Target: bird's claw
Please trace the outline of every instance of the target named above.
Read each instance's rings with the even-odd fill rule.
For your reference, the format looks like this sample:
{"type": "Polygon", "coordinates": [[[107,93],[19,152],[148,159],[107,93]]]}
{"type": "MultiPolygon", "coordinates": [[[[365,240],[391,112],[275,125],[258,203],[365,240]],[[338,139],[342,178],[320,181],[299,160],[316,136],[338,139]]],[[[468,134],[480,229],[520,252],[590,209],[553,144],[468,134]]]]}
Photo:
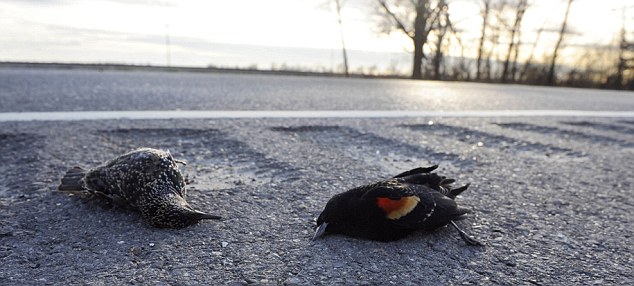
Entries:
{"type": "Polygon", "coordinates": [[[463,232],[459,232],[459,233],[461,237],[465,242],[466,244],[474,246],[484,246],[484,244],[472,237],[463,232]]]}
{"type": "Polygon", "coordinates": [[[484,244],[472,237],[468,235],[468,234],[458,227],[456,223],[452,220],[453,221],[450,221],[452,225],[459,233],[460,237],[464,240],[466,244],[474,246],[484,246],[484,244]]]}

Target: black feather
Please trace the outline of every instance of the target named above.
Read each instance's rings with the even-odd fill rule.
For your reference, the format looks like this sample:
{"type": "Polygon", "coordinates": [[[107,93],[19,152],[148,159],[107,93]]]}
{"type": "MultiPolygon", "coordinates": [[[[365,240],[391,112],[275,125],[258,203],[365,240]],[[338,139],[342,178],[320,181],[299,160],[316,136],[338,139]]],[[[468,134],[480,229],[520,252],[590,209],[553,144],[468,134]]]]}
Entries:
{"type": "Polygon", "coordinates": [[[391,241],[399,239],[417,230],[432,230],[449,224],[453,221],[460,219],[470,211],[459,207],[454,200],[456,196],[466,190],[469,185],[454,189],[451,185],[456,181],[431,172],[439,166],[435,166],[425,168],[417,168],[399,174],[390,179],[367,185],[357,187],[336,195],[330,199],[317,220],[317,230],[316,237],[324,233],[336,233],[361,238],[382,241],[391,241]]]}

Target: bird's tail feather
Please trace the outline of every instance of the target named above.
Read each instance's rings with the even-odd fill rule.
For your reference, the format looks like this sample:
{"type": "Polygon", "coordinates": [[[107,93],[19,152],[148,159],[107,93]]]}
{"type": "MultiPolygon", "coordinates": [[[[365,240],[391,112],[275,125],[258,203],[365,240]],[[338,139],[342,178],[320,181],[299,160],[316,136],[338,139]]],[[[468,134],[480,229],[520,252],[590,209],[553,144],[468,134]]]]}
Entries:
{"type": "Polygon", "coordinates": [[[439,167],[437,166],[439,165],[432,165],[434,166],[426,167],[420,167],[412,169],[408,171],[406,171],[395,176],[392,178],[401,178],[409,176],[416,174],[426,174],[430,173],[439,167]]]}
{"type": "Polygon", "coordinates": [[[66,173],[61,180],[61,183],[58,188],[59,191],[70,192],[74,192],[85,191],[81,181],[87,173],[87,170],[80,167],[74,167],[69,169],[66,173]]]}
{"type": "Polygon", "coordinates": [[[470,184],[467,184],[461,187],[453,188],[451,185],[457,181],[451,178],[447,178],[431,172],[435,170],[439,165],[433,165],[433,166],[424,168],[420,167],[398,174],[392,178],[399,178],[410,184],[415,184],[424,185],[442,193],[452,199],[454,199],[468,188],[470,184]]]}
{"type": "Polygon", "coordinates": [[[453,199],[454,199],[459,195],[466,190],[467,190],[470,185],[469,183],[463,186],[458,188],[450,189],[449,193],[447,196],[453,199]]]}

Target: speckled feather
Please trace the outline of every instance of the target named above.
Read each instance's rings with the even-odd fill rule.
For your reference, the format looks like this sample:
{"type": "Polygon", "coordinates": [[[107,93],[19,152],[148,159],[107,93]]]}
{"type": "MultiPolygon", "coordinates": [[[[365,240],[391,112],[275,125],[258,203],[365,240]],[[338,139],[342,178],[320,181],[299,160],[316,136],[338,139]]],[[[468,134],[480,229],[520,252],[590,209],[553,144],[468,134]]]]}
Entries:
{"type": "Polygon", "coordinates": [[[185,183],[177,163],[168,151],[146,148],[141,148],[125,154],[87,171],[78,167],[73,168],[65,175],[59,188],[60,191],[85,191],[108,199],[115,203],[140,211],[148,223],[157,227],[183,227],[194,223],[202,219],[215,219],[219,217],[196,211],[185,201],[186,192],[185,183]]]}
{"type": "Polygon", "coordinates": [[[339,233],[354,237],[383,241],[390,241],[400,239],[412,232],[420,229],[431,230],[448,224],[466,214],[468,210],[458,207],[454,200],[455,196],[467,189],[468,185],[458,188],[452,188],[453,180],[430,172],[438,166],[426,168],[417,168],[400,174],[390,179],[354,188],[336,195],[330,199],[317,221],[318,226],[326,223],[325,233],[339,233]],[[393,209],[389,208],[391,202],[396,204],[393,209]],[[383,201],[387,202],[388,206],[380,206],[383,201]]]}

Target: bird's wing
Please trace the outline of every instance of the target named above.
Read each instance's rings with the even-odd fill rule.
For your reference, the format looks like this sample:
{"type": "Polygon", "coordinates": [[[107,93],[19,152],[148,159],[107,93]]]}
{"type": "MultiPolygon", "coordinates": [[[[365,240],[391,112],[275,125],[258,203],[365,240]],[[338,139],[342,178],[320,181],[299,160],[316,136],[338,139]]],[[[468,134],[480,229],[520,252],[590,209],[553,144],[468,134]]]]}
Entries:
{"type": "Polygon", "coordinates": [[[185,182],[179,167],[177,163],[181,163],[185,165],[184,161],[179,161],[173,158],[169,150],[162,153],[157,153],[158,160],[155,164],[157,178],[161,175],[165,175],[175,188],[176,192],[182,197],[185,198],[186,196],[185,182]]]}
{"type": "Polygon", "coordinates": [[[366,193],[365,199],[374,199],[377,207],[385,212],[385,218],[392,223],[401,227],[415,229],[425,228],[426,229],[432,229],[447,224],[452,220],[464,215],[467,211],[457,207],[456,203],[449,197],[442,193],[424,185],[404,183],[399,181],[398,183],[380,184],[367,192],[366,193]]]}
{"type": "Polygon", "coordinates": [[[392,220],[399,219],[407,215],[415,209],[419,205],[421,201],[415,190],[408,184],[404,184],[398,180],[392,179],[369,186],[361,198],[363,200],[370,201],[385,213],[386,218],[392,220]]]}
{"type": "Polygon", "coordinates": [[[439,167],[437,166],[439,165],[432,165],[434,166],[426,167],[421,167],[415,168],[405,172],[399,174],[393,177],[394,178],[400,178],[405,177],[416,174],[426,174],[430,173],[439,167]]]}
{"type": "Polygon", "coordinates": [[[399,179],[388,179],[390,180],[383,181],[373,184],[360,187],[356,188],[363,192],[360,199],[370,199],[378,197],[383,197],[392,199],[397,200],[405,196],[411,196],[417,193],[412,189],[407,187],[408,184],[399,179]]]}
{"type": "Polygon", "coordinates": [[[125,201],[124,197],[121,191],[120,186],[113,175],[109,174],[107,168],[97,167],[89,171],[84,178],[85,187],[92,193],[96,195],[104,197],[110,199],[116,203],[119,203],[125,201]]]}
{"type": "Polygon", "coordinates": [[[469,184],[457,188],[452,185],[456,180],[439,175],[435,173],[413,173],[402,177],[399,177],[398,180],[402,180],[402,182],[411,184],[422,185],[441,193],[449,198],[454,199],[458,195],[468,188],[469,184]]]}
{"type": "Polygon", "coordinates": [[[443,182],[446,178],[435,173],[429,173],[427,174],[414,174],[403,177],[398,179],[402,180],[402,181],[410,184],[423,185],[427,187],[431,188],[437,191],[443,192],[443,182]]]}
{"type": "Polygon", "coordinates": [[[433,229],[448,224],[452,220],[457,219],[469,211],[465,209],[459,208],[454,200],[441,192],[435,190],[422,185],[409,185],[417,194],[420,201],[417,206],[404,216],[398,219],[393,221],[393,223],[407,228],[424,229],[433,229]]]}

